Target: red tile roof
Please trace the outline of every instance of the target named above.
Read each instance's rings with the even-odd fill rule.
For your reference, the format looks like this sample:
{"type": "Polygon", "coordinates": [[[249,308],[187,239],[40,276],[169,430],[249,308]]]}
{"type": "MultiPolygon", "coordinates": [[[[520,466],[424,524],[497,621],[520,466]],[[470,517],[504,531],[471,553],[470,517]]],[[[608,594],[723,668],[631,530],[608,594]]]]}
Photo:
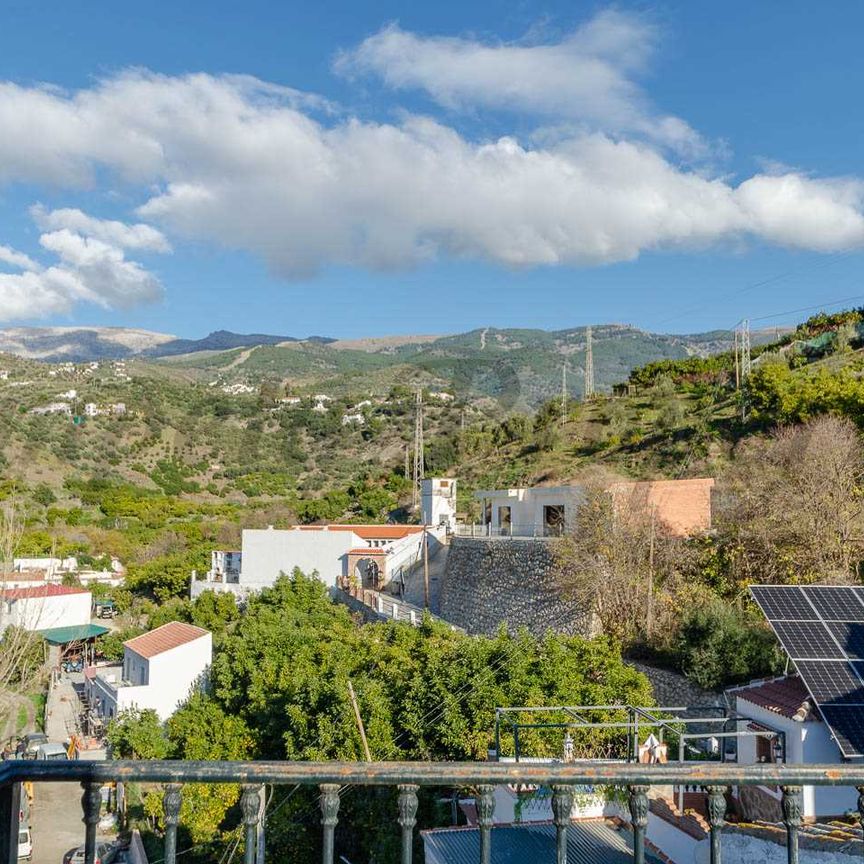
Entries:
{"type": "Polygon", "coordinates": [[[811,706],[810,711],[806,712],[804,719],[816,719],[814,712],[815,704],[802,680],[796,675],[760,682],[748,687],[743,687],[730,691],[738,698],[759,706],[779,715],[792,719],[801,710],[803,703],[809,702],[811,706]]]}
{"type": "Polygon", "coordinates": [[[7,599],[17,600],[19,599],[40,598],[79,594],[90,594],[89,590],[81,587],[71,586],[67,586],[56,584],[49,584],[40,586],[32,586],[3,590],[0,595],[7,599]]]}
{"type": "Polygon", "coordinates": [[[331,524],[327,525],[314,525],[294,526],[294,530],[315,531],[349,531],[354,533],[363,540],[384,539],[397,540],[412,535],[421,533],[425,528],[420,525],[399,525],[395,524],[377,525],[362,525],[331,524]]]}
{"type": "Polygon", "coordinates": [[[126,641],[124,645],[142,657],[149,658],[173,649],[179,646],[193,641],[209,634],[207,630],[187,623],[174,621],[161,626],[152,631],[126,641]]]}

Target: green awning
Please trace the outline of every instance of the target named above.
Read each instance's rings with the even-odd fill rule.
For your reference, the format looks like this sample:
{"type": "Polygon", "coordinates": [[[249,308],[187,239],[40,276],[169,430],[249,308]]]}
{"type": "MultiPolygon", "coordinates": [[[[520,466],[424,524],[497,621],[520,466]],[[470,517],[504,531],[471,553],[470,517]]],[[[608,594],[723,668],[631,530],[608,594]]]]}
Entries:
{"type": "Polygon", "coordinates": [[[50,644],[57,645],[64,645],[72,642],[85,640],[100,636],[110,631],[109,628],[92,624],[85,625],[54,628],[38,631],[41,636],[50,644]]]}

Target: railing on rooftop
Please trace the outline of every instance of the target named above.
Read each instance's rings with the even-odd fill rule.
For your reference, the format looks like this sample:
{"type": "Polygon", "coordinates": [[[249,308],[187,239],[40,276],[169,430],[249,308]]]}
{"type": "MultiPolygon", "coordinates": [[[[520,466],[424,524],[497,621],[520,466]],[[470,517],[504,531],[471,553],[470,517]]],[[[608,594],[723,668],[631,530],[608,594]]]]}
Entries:
{"type": "Polygon", "coordinates": [[[563,526],[549,525],[542,523],[514,523],[509,525],[497,526],[487,523],[468,524],[458,523],[453,530],[453,534],[458,537],[487,538],[515,538],[554,539],[562,536],[567,532],[563,526]]]}
{"type": "Polygon", "coordinates": [[[778,785],[782,792],[782,810],[787,836],[788,864],[798,864],[798,830],[801,823],[801,786],[853,786],[859,790],[858,817],[864,825],[864,766],[695,763],[653,765],[586,762],[562,763],[501,763],[389,762],[375,763],[120,761],[97,762],[7,761],[0,768],[0,864],[16,864],[21,782],[81,782],[86,864],[94,864],[102,785],[111,781],[166,783],[164,795],[164,864],[176,864],[176,843],[183,783],[242,783],[241,808],[245,839],[245,864],[256,861],[260,801],[264,784],[318,787],[323,841],[323,864],[332,864],[341,790],[345,785],[398,787],[398,811],[393,817],[401,836],[401,864],[411,864],[420,786],[472,788],[476,801],[480,838],[480,864],[491,864],[496,785],[530,784],[551,787],[557,864],[567,863],[567,836],[575,787],[613,786],[627,789],[635,864],[645,862],[650,787],[676,785],[700,786],[706,790],[709,816],[711,864],[721,864],[721,831],[725,820],[727,788],[745,785],[778,785]]]}

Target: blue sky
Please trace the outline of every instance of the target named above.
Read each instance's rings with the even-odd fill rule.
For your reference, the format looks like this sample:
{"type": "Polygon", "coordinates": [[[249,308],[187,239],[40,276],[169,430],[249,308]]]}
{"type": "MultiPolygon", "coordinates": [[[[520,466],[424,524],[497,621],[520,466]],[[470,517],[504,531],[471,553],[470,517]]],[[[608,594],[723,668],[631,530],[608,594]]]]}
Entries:
{"type": "Polygon", "coordinates": [[[731,326],[744,315],[777,325],[802,317],[790,311],[864,294],[863,116],[858,92],[864,69],[858,38],[864,24],[860,2],[597,4],[510,2],[407,4],[390,3],[156,2],[135,7],[99,0],[79,4],[11,2],[0,30],[0,316],[4,324],[139,326],[193,337],[214,329],[353,337],[408,332],[451,332],[485,325],[559,327],[609,321],[680,332],[731,326]]]}

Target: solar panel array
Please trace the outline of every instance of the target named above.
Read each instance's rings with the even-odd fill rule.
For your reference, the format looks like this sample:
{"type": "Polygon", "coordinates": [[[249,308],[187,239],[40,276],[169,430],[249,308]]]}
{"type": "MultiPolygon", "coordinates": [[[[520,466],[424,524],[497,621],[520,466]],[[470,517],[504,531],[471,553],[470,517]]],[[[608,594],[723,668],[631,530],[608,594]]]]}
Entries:
{"type": "Polygon", "coordinates": [[[848,758],[864,757],[864,588],[840,586],[751,586],[751,592],[767,618],[787,654],[795,663],[799,674],[832,731],[844,756],[848,758]]]}

